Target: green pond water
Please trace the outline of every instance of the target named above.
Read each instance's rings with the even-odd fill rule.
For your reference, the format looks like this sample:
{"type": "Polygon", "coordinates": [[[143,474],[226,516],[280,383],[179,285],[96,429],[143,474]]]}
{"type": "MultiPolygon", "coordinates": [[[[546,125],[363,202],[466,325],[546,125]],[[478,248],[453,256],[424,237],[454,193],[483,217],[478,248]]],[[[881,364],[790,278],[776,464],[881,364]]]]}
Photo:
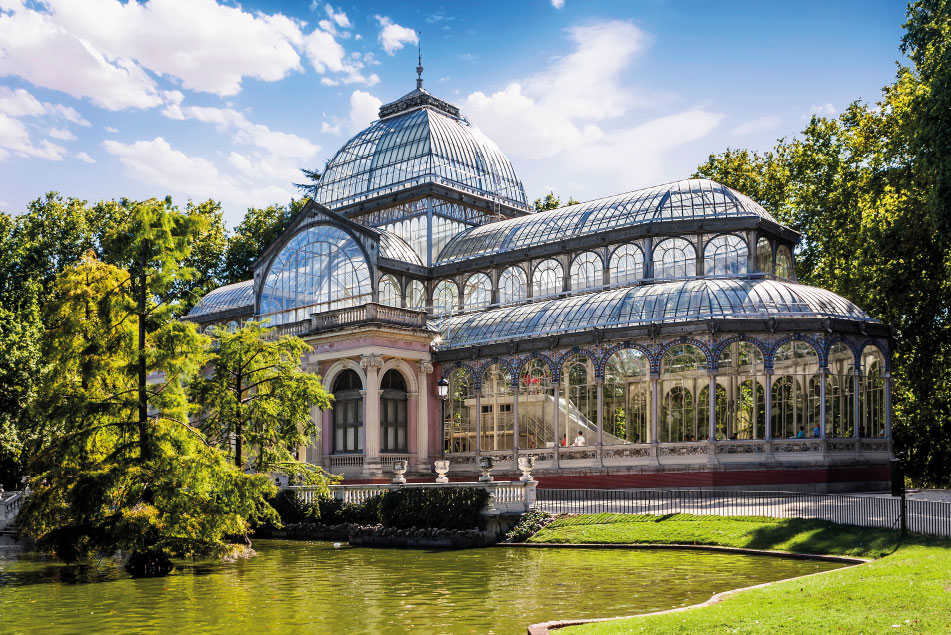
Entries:
{"type": "Polygon", "coordinates": [[[131,579],[111,561],[75,567],[27,556],[0,558],[0,631],[31,633],[232,632],[391,633],[524,633],[527,624],[554,619],[621,615],[665,609],[704,601],[719,591],[836,568],[836,563],[678,550],[622,550],[494,548],[453,551],[335,548],[330,542],[256,541],[257,557],[233,563],[186,563],[165,579],[131,579]]]}

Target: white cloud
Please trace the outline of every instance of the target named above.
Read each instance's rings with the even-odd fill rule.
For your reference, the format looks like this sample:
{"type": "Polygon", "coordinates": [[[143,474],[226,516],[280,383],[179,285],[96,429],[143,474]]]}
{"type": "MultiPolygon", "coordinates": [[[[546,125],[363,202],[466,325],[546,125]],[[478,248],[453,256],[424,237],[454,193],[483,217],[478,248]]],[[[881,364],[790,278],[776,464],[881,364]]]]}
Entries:
{"type": "Polygon", "coordinates": [[[52,128],[48,133],[49,137],[65,141],[72,141],[77,139],[76,135],[72,133],[69,129],[63,128],[52,128]]]}
{"type": "Polygon", "coordinates": [[[232,153],[228,158],[229,171],[219,170],[216,163],[201,157],[190,156],[174,148],[163,137],[157,137],[152,140],[142,140],[127,144],[110,140],[102,142],[104,149],[119,160],[130,177],[142,182],[151,188],[162,188],[162,193],[171,193],[175,196],[199,200],[211,197],[221,200],[228,206],[241,209],[251,206],[285,201],[295,193],[290,189],[290,178],[284,178],[285,187],[274,185],[261,177],[262,172],[267,173],[269,169],[242,155],[232,153]]]}
{"type": "Polygon", "coordinates": [[[46,116],[64,119],[68,122],[83,126],[90,126],[89,122],[82,117],[76,110],[68,106],[46,102],[41,102],[26,90],[21,88],[14,90],[0,85],[0,112],[18,118],[26,116],[46,116]]]}
{"type": "Polygon", "coordinates": [[[111,134],[115,134],[119,132],[117,128],[109,126],[105,126],[105,131],[111,134]]]}
{"type": "Polygon", "coordinates": [[[551,4],[555,9],[559,9],[559,10],[563,8],[565,4],[565,0],[551,0],[551,4]]]}
{"type": "Polygon", "coordinates": [[[4,113],[0,113],[0,159],[5,159],[13,156],[44,159],[58,161],[63,159],[66,149],[47,140],[43,140],[39,144],[35,144],[32,140],[26,126],[19,120],[4,113]]]}
{"type": "Polygon", "coordinates": [[[401,49],[407,44],[418,44],[418,38],[416,32],[412,29],[405,27],[393,22],[389,17],[377,15],[375,17],[381,28],[379,35],[379,40],[383,48],[387,54],[392,55],[397,51],[401,49]]]}
{"type": "Polygon", "coordinates": [[[92,164],[97,162],[86,152],[78,152],[73,156],[77,159],[86,163],[92,164]]]}
{"type": "Polygon", "coordinates": [[[338,135],[341,131],[341,127],[339,123],[332,124],[324,120],[321,125],[321,133],[327,134],[338,135]]]}
{"type": "Polygon", "coordinates": [[[352,93],[350,100],[350,112],[349,116],[350,128],[354,132],[367,127],[370,123],[378,118],[379,109],[383,102],[368,92],[357,90],[352,93]]]}
{"type": "Polygon", "coordinates": [[[731,130],[731,134],[741,136],[767,132],[776,128],[781,123],[781,119],[777,116],[765,115],[739,125],[735,127],[731,130]]]}
{"type": "Polygon", "coordinates": [[[838,111],[834,105],[830,103],[818,105],[810,105],[808,112],[803,115],[803,119],[810,119],[812,115],[830,118],[836,116],[838,111]]]}
{"type": "Polygon", "coordinates": [[[345,29],[351,27],[350,19],[342,9],[335,11],[331,4],[327,4],[325,7],[326,14],[333,22],[337,26],[345,29]]]}
{"type": "Polygon", "coordinates": [[[637,54],[647,46],[649,37],[630,22],[609,21],[570,28],[567,33],[573,47],[568,54],[556,60],[543,72],[511,83],[490,95],[477,90],[464,100],[466,114],[517,161],[520,173],[530,190],[532,183],[556,183],[564,196],[593,197],[628,190],[669,178],[665,158],[679,147],[708,135],[722,121],[722,115],[697,107],[652,119],[634,116],[633,111],[647,107],[651,100],[623,80],[631,75],[630,66],[637,54]]]}
{"type": "Polygon", "coordinates": [[[272,130],[267,126],[250,122],[244,114],[236,110],[227,108],[187,106],[178,108],[181,119],[191,119],[213,124],[221,130],[232,133],[235,143],[255,146],[273,156],[289,159],[307,159],[312,157],[320,150],[318,146],[297,135],[272,130]]]}

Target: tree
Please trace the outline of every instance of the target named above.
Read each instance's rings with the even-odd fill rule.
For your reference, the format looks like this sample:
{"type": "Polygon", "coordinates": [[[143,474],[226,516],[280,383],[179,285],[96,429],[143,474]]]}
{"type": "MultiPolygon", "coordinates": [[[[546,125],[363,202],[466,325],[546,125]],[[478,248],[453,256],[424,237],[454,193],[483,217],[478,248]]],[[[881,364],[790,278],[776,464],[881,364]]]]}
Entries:
{"type": "Polygon", "coordinates": [[[323,388],[319,377],[300,368],[302,356],[312,349],[302,340],[292,336],[276,337],[260,323],[251,322],[234,332],[219,328],[215,334],[215,344],[209,358],[209,373],[192,384],[193,399],[199,408],[196,425],[216,444],[232,454],[234,463],[240,469],[250,462],[256,471],[307,475],[312,482],[327,482],[322,471],[306,468],[294,456],[297,449],[314,439],[319,431],[311,415],[312,408],[329,409],[333,396],[323,388]]]}
{"type": "MultiPolygon", "coordinates": [[[[265,500],[275,490],[267,477],[242,474],[187,421],[189,407],[185,387],[204,362],[207,339],[190,323],[169,319],[148,330],[143,356],[139,315],[141,280],[121,268],[100,262],[91,251],[80,263],[63,271],[55,282],[53,300],[44,310],[49,329],[44,342],[38,394],[33,406],[42,427],[30,452],[31,493],[18,516],[19,527],[43,549],[53,551],[66,561],[122,550],[130,553],[130,566],[136,574],[166,573],[170,567],[169,556],[217,555],[227,549],[227,537],[246,533],[251,522],[275,517],[265,500]],[[143,358],[150,376],[145,431],[140,416],[140,371],[143,358]]],[[[161,232],[152,232],[153,244],[162,244],[161,232]]],[[[135,253],[146,252],[140,241],[133,240],[135,253]]]]}
{"type": "Polygon", "coordinates": [[[304,168],[300,170],[308,181],[305,183],[294,183],[295,187],[307,198],[313,200],[317,200],[317,193],[319,186],[319,182],[322,175],[319,171],[304,168]]]}
{"type": "Polygon", "coordinates": [[[224,259],[223,282],[230,283],[246,280],[253,277],[253,264],[267,247],[274,242],[288,226],[293,218],[302,210],[306,201],[292,199],[288,205],[274,205],[264,208],[249,208],[242,221],[236,228],[235,233],[229,238],[224,259]]]}
{"type": "MultiPolygon", "coordinates": [[[[534,208],[536,212],[552,210],[562,206],[561,199],[554,192],[550,192],[543,198],[539,198],[534,201],[534,208]]],[[[577,204],[580,202],[569,196],[569,202],[565,205],[572,205],[577,204]]]]}

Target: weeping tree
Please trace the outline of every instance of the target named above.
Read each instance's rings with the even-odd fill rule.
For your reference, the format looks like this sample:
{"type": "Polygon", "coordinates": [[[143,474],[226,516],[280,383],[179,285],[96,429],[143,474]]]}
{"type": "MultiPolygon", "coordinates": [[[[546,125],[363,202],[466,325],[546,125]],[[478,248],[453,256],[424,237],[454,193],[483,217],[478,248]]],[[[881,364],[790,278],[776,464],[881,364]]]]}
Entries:
{"type": "Polygon", "coordinates": [[[252,322],[233,332],[223,328],[216,329],[208,360],[208,371],[192,384],[192,398],[199,408],[195,421],[206,436],[230,455],[236,467],[263,472],[278,472],[300,477],[308,482],[326,485],[327,475],[319,468],[305,463],[296,454],[298,449],[314,440],[319,432],[311,411],[315,408],[323,410],[330,408],[333,397],[321,384],[320,377],[301,368],[302,357],[312,348],[295,336],[276,336],[260,322],[252,322]]]}

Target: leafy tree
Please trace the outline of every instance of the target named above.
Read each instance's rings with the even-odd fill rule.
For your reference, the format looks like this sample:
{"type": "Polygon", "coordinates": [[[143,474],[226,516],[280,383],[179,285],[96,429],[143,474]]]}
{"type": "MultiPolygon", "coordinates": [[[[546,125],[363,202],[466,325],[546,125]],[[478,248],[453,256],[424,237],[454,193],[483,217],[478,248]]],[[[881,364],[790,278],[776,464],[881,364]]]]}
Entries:
{"type": "Polygon", "coordinates": [[[737,149],[711,156],[696,172],[747,192],[782,220],[804,234],[797,258],[797,273],[804,282],[829,288],[859,304],[896,329],[894,365],[894,435],[898,454],[906,457],[908,473],[921,482],[944,485],[951,480],[951,361],[951,159],[951,39],[951,4],[946,0],[920,0],[909,5],[901,49],[913,65],[899,67],[896,81],[883,89],[883,99],[874,108],[855,102],[837,119],[814,117],[798,139],[780,141],[771,153],[757,154],[737,149]]]}
{"type": "MultiPolygon", "coordinates": [[[[552,210],[562,206],[561,199],[554,192],[550,192],[542,198],[537,198],[534,202],[534,208],[536,212],[552,210]]],[[[577,204],[580,202],[569,196],[569,200],[565,205],[572,205],[577,204]]]]}
{"type": "Polygon", "coordinates": [[[290,474],[305,475],[313,482],[327,482],[322,471],[307,468],[295,458],[297,448],[306,444],[319,433],[311,414],[312,408],[328,409],[332,402],[332,395],[323,388],[319,377],[301,368],[301,359],[311,348],[299,338],[291,336],[274,337],[261,323],[249,323],[234,332],[219,328],[215,334],[215,344],[209,358],[209,374],[193,383],[193,399],[200,408],[196,423],[212,441],[232,454],[235,465],[242,468],[249,462],[260,472],[278,471],[290,474]],[[254,456],[246,457],[244,449],[254,456]]]}
{"type": "Polygon", "coordinates": [[[237,226],[234,234],[229,238],[224,258],[223,275],[223,283],[232,283],[253,278],[253,264],[267,247],[274,242],[288,226],[293,218],[302,210],[306,200],[292,200],[287,206],[274,204],[265,208],[249,208],[242,222],[237,226]]]}

